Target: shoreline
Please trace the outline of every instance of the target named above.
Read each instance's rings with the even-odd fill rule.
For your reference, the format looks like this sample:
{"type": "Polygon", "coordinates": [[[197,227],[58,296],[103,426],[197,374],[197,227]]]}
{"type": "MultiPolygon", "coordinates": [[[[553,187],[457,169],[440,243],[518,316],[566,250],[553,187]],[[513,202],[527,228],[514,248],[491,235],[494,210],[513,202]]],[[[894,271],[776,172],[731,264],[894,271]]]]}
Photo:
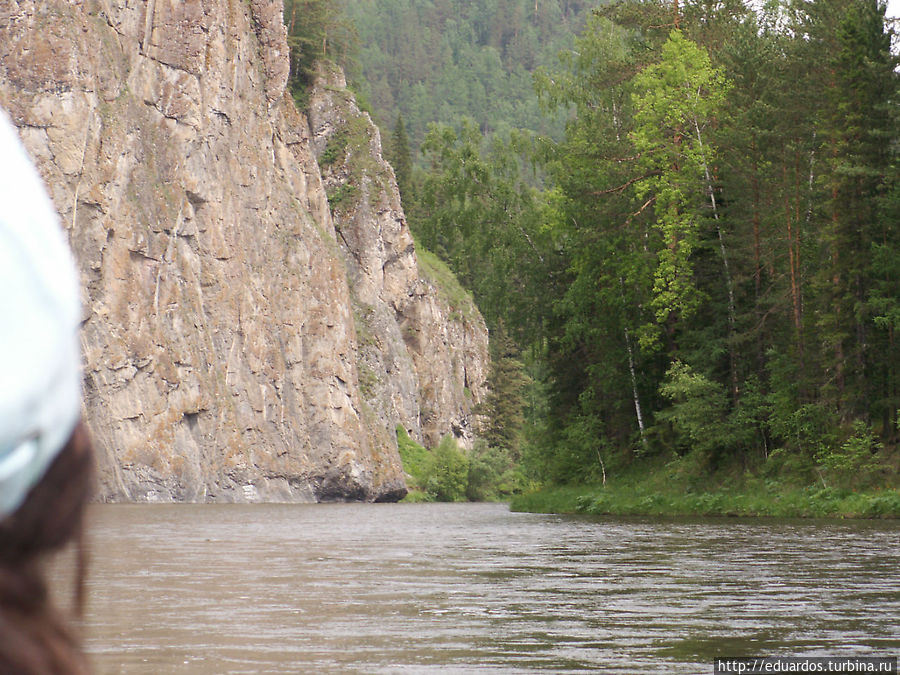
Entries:
{"type": "Polygon", "coordinates": [[[583,485],[579,486],[553,486],[516,496],[510,500],[510,510],[522,512],[622,516],[695,516],[718,517],[869,519],[900,519],[900,489],[878,489],[861,491],[813,486],[805,488],[782,488],[763,490],[715,491],[705,492],[653,490],[636,486],[616,486],[583,485]]]}

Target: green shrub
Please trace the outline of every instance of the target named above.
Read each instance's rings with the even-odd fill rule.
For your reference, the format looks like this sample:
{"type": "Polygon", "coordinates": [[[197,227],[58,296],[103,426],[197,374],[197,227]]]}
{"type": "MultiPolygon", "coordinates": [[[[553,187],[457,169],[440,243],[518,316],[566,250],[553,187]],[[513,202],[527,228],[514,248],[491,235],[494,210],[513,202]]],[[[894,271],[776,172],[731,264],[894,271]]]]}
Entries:
{"type": "Polygon", "coordinates": [[[324,168],[332,166],[339,161],[343,162],[349,142],[349,132],[344,127],[334,133],[327,142],[325,148],[320,155],[318,159],[319,165],[324,168]]]}
{"type": "Polygon", "coordinates": [[[892,490],[867,496],[866,502],[863,513],[866,517],[892,517],[896,518],[900,512],[900,492],[892,490]]]}
{"type": "Polygon", "coordinates": [[[424,447],[415,442],[409,435],[403,425],[398,425],[396,429],[399,452],[404,471],[407,476],[407,484],[411,491],[424,491],[428,470],[431,460],[431,453],[424,447]]]}
{"type": "Polygon", "coordinates": [[[357,197],[359,190],[357,186],[349,183],[342,183],[327,189],[327,195],[330,206],[332,210],[337,210],[352,203],[357,197]]]}
{"type": "Polygon", "coordinates": [[[470,455],[466,491],[466,496],[469,501],[488,501],[496,498],[496,487],[500,481],[500,477],[506,466],[506,460],[500,453],[483,442],[477,442],[470,455]]]}
{"type": "Polygon", "coordinates": [[[883,467],[879,462],[877,453],[882,449],[883,445],[873,432],[870,426],[862,421],[858,420],[853,423],[852,434],[840,444],[820,448],[815,457],[835,483],[842,485],[851,483],[855,486],[864,486],[868,484],[873,474],[883,467]]]}
{"type": "Polygon", "coordinates": [[[524,491],[528,480],[519,467],[511,460],[507,451],[501,448],[490,447],[485,441],[479,440],[469,454],[469,465],[466,495],[469,501],[485,501],[502,500],[524,491]]]}
{"type": "Polygon", "coordinates": [[[460,451],[454,439],[450,436],[445,436],[433,451],[427,470],[427,477],[425,481],[425,489],[436,501],[463,501],[466,496],[466,488],[468,483],[469,463],[467,456],[460,451]]]}

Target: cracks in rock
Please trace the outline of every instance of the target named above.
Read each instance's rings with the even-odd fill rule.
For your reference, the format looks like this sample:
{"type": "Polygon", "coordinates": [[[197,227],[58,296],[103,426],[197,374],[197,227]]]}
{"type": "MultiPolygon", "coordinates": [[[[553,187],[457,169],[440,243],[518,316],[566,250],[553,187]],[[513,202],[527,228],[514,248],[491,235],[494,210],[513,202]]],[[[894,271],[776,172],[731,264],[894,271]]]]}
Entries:
{"type": "Polygon", "coordinates": [[[107,0],[98,0],[103,7],[97,13],[97,17],[106,22],[106,23],[116,34],[120,49],[122,46],[121,39],[128,37],[112,22],[112,14],[107,0]]]}
{"type": "Polygon", "coordinates": [[[343,247],[347,252],[356,262],[361,268],[362,265],[362,261],[361,257],[358,252],[354,251],[345,237],[343,231],[339,227],[335,227],[335,231],[340,238],[343,243],[343,247]]]}
{"type": "Polygon", "coordinates": [[[145,22],[144,35],[140,45],[140,50],[142,54],[147,55],[148,53],[149,42],[152,34],[156,0],[148,0],[145,16],[145,22]]]}
{"type": "Polygon", "coordinates": [[[409,256],[415,256],[415,248],[413,243],[410,243],[405,249],[386,258],[382,266],[382,271],[386,271],[389,266],[396,264],[403,258],[409,256]]]}
{"type": "Polygon", "coordinates": [[[188,75],[199,80],[200,74],[187,69],[187,68],[161,60],[157,57],[147,54],[141,54],[146,58],[162,67],[188,75]]]}
{"type": "Polygon", "coordinates": [[[194,411],[185,411],[183,414],[183,421],[187,424],[189,431],[193,434],[199,433],[199,419],[201,414],[208,412],[206,408],[200,408],[194,411]]]}
{"type": "Polygon", "coordinates": [[[149,261],[159,263],[161,260],[150,255],[145,251],[133,249],[129,249],[129,254],[132,260],[141,261],[149,261]]]}
{"type": "Polygon", "coordinates": [[[185,194],[188,201],[195,210],[204,204],[208,203],[208,199],[207,199],[200,194],[189,189],[185,189],[185,194]]]}
{"type": "Polygon", "coordinates": [[[148,369],[148,368],[153,362],[153,358],[150,356],[146,356],[135,359],[133,362],[133,365],[138,372],[141,372],[148,369]]]}
{"type": "Polygon", "coordinates": [[[79,193],[84,177],[84,167],[90,132],[91,125],[94,114],[93,106],[88,115],[85,127],[85,131],[79,167],[79,179],[74,191],[72,211],[71,230],[75,230],[79,193]]]}
{"type": "Polygon", "coordinates": [[[231,126],[232,122],[228,114],[223,111],[218,110],[214,108],[211,108],[211,113],[216,117],[224,120],[227,125],[231,126]]]}
{"type": "Polygon", "coordinates": [[[35,123],[31,123],[17,118],[14,120],[17,127],[21,129],[33,129],[46,131],[55,127],[49,123],[41,124],[35,123]]]}
{"type": "Polygon", "coordinates": [[[164,119],[168,119],[174,121],[177,125],[181,125],[196,130],[196,126],[188,123],[176,116],[172,114],[165,112],[161,106],[159,101],[153,101],[145,99],[142,102],[147,106],[157,111],[164,119]]]}

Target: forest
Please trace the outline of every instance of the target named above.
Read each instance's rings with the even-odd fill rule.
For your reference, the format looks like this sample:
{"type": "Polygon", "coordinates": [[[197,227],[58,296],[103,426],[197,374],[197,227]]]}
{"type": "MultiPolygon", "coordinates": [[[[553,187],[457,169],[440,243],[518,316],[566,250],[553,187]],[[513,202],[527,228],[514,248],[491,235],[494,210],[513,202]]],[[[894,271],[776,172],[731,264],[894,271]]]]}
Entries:
{"type": "MultiPolygon", "coordinates": [[[[308,63],[323,57],[339,60],[383,131],[410,225],[419,245],[443,259],[475,298],[493,334],[492,394],[482,407],[482,444],[466,459],[504,478],[500,495],[546,485],[656,484],[691,493],[737,485],[769,490],[888,491],[899,511],[900,435],[900,198],[897,33],[880,0],[769,0],[752,8],[737,0],[593,3],[558,0],[398,0],[341,4],[298,0],[285,3],[292,44],[308,63]],[[314,16],[314,6],[323,10],[323,20],[291,25],[291,16],[314,16]]],[[[297,91],[305,85],[298,59],[297,91]]]]}

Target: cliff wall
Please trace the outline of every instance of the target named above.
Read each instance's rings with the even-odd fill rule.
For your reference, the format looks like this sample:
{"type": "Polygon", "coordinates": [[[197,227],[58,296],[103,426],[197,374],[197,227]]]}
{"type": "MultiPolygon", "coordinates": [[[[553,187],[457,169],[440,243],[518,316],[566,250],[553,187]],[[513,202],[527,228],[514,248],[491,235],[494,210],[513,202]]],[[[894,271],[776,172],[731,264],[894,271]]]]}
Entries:
{"type": "Polygon", "coordinates": [[[309,112],[313,147],[320,164],[339,243],[347,261],[352,299],[359,338],[359,366],[364,398],[384,424],[397,419],[412,436],[434,447],[449,431],[467,448],[473,437],[471,406],[482,399],[488,361],[486,328],[471,297],[453,282],[442,287],[417,252],[402,209],[393,169],[383,158],[380,134],[367,113],[360,111],[339,69],[322,67],[310,97],[309,112]]]}
{"type": "Polygon", "coordinates": [[[9,111],[48,185],[81,267],[84,292],[85,415],[97,443],[102,499],[139,501],[388,500],[406,493],[392,426],[401,422],[419,438],[431,440],[451,431],[465,438],[468,412],[481,393],[487,361],[487,336],[477,312],[461,317],[420,274],[391,173],[380,157],[380,141],[355,158],[366,166],[379,165],[383,190],[339,212],[337,232],[317,159],[309,123],[285,93],[289,62],[279,0],[240,0],[21,0],[0,6],[0,104],[9,111]],[[384,257],[381,289],[360,263],[384,257]],[[348,246],[344,217],[355,223],[360,245],[348,246]]]}

